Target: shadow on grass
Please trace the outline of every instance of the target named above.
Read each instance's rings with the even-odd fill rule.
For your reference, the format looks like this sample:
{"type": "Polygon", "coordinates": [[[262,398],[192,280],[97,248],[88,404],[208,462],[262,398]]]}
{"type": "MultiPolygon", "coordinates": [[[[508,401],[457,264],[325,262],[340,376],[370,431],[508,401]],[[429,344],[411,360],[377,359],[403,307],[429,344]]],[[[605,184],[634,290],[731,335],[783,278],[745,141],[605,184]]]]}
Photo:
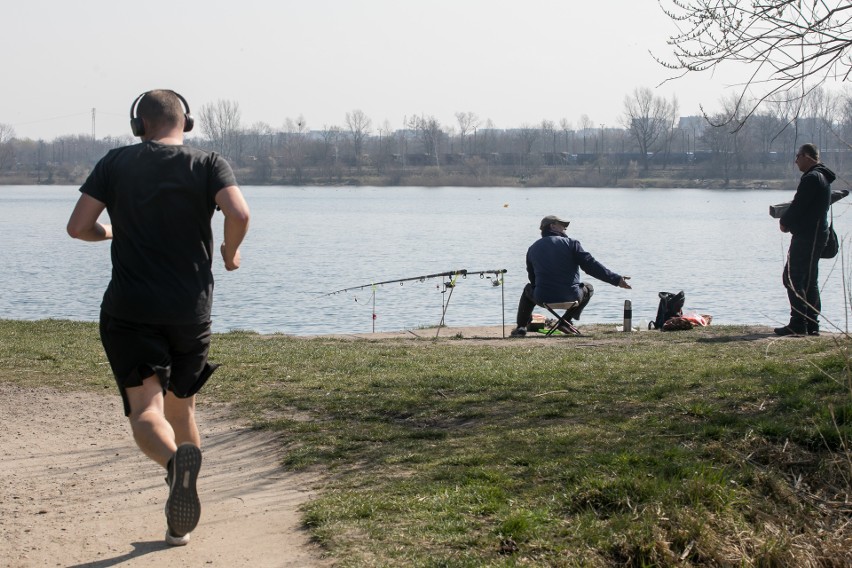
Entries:
{"type": "Polygon", "coordinates": [[[749,341],[756,341],[769,338],[774,338],[779,337],[773,333],[775,332],[768,332],[762,333],[759,332],[755,333],[750,333],[742,335],[730,336],[704,337],[696,339],[696,343],[727,343],[749,341]]]}

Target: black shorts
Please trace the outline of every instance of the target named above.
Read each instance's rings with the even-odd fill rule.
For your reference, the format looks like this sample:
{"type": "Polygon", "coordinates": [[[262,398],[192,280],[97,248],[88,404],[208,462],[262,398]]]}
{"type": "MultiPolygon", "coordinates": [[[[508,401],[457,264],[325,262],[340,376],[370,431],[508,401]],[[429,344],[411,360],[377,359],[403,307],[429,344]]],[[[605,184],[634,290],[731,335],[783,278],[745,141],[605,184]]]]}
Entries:
{"type": "Polygon", "coordinates": [[[156,374],[165,393],[167,389],[180,398],[187,398],[196,394],[218,366],[207,361],[211,335],[210,322],[200,324],[158,325],[137,323],[115,318],[101,310],[100,319],[100,337],[124,403],[125,415],[129,415],[130,411],[125,389],[141,386],[144,379],[156,374]]]}

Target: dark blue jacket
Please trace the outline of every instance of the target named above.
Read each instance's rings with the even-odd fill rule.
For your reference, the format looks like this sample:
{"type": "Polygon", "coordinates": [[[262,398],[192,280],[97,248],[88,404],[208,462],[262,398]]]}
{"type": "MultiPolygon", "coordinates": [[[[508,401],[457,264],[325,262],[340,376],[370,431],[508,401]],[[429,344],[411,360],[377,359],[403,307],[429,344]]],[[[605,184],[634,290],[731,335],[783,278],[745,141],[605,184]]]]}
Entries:
{"type": "Polygon", "coordinates": [[[526,262],[529,279],[533,287],[534,296],[537,303],[551,303],[571,301],[578,301],[581,297],[579,268],[593,277],[615,286],[619,284],[621,276],[608,270],[589,253],[585,251],[577,240],[550,231],[544,230],[541,238],[531,245],[527,251],[526,262]]]}

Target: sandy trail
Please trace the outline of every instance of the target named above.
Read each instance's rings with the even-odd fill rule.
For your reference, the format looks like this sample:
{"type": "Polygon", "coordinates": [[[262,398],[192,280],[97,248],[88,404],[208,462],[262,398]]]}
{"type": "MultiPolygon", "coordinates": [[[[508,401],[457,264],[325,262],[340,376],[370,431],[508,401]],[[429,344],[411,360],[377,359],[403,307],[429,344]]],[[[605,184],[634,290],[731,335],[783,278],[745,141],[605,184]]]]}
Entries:
{"type": "Polygon", "coordinates": [[[188,547],[169,547],[163,541],[165,522],[163,508],[167,494],[163,471],[135,448],[118,394],[112,396],[0,385],[0,565],[12,567],[64,566],[93,568],[114,566],[329,567],[300,525],[298,507],[312,497],[317,478],[285,472],[279,465],[280,450],[270,434],[255,432],[227,418],[222,407],[199,404],[198,419],[203,439],[203,464],[199,484],[203,515],[188,547]]]}

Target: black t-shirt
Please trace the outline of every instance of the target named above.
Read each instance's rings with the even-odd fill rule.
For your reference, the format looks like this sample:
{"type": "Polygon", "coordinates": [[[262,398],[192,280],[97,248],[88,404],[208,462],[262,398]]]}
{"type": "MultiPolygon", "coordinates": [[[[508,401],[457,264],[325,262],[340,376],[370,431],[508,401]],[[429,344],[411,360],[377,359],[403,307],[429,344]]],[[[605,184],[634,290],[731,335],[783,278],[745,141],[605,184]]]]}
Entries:
{"type": "Polygon", "coordinates": [[[140,323],[159,324],[203,323],[210,321],[213,288],[212,259],[213,240],[211,222],[215,207],[215,195],[220,189],[237,184],[230,165],[218,155],[181,145],[166,145],[149,141],[112,150],[99,161],[80,190],[105,204],[113,227],[113,238],[111,246],[112,278],[103,298],[102,309],[114,317],[140,323]]]}

